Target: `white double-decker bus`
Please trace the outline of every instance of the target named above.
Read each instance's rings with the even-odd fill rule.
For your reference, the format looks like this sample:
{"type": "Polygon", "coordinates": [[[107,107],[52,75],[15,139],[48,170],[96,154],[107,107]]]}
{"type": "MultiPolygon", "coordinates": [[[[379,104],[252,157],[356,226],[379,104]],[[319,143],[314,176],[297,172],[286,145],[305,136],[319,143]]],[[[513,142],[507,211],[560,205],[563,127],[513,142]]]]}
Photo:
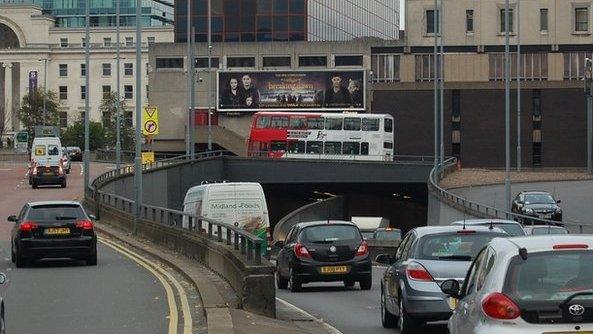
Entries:
{"type": "Polygon", "coordinates": [[[248,144],[248,155],[278,158],[327,159],[354,160],[392,161],[394,154],[394,121],[392,116],[387,114],[374,114],[346,112],[342,113],[306,113],[284,112],[259,112],[254,114],[248,144]]]}

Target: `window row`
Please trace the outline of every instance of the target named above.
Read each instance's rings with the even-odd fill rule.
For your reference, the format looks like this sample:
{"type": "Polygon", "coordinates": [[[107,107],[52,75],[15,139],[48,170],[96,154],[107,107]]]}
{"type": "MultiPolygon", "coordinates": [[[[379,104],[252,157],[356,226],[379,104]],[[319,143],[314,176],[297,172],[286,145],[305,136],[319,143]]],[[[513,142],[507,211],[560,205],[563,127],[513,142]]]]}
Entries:
{"type": "Polygon", "coordinates": [[[288,143],[283,141],[276,142],[272,142],[269,149],[274,152],[284,151],[284,152],[296,154],[309,154],[346,155],[369,155],[369,142],[348,142],[326,141],[327,142],[319,141],[289,141],[288,143]]]}
{"type": "MultiPolygon", "coordinates": [[[[123,72],[124,76],[134,76],[134,63],[123,63],[123,72]]],[[[103,63],[101,71],[102,76],[112,76],[112,63],[103,63]]],[[[69,68],[67,64],[59,64],[59,77],[68,77],[69,68]]],[[[86,64],[80,64],[80,76],[86,76],[86,64]]]]}
{"type": "MultiPolygon", "coordinates": [[[[102,46],[107,48],[116,47],[117,43],[115,42],[115,38],[109,37],[104,37],[103,40],[102,46]]],[[[131,47],[135,47],[134,38],[132,37],[126,37],[120,42],[120,46],[131,47]]],[[[78,47],[80,44],[70,44],[69,39],[67,38],[60,38],[60,47],[63,48],[74,47],[74,46],[78,47]]],[[[156,38],[150,35],[147,39],[147,44],[150,45],[155,44],[156,38]]],[[[80,47],[86,47],[86,41],[85,37],[82,37],[80,47]]]]}
{"type": "MultiPolygon", "coordinates": [[[[134,99],[134,87],[131,85],[124,85],[124,99],[134,99]]],[[[69,94],[68,86],[59,86],[59,100],[68,100],[68,92],[69,94]]],[[[111,93],[111,85],[103,85],[102,87],[103,99],[111,93]]],[[[85,101],[86,97],[86,86],[82,85],[84,86],[80,86],[80,99],[85,101]]]]}
{"type": "MultiPolygon", "coordinates": [[[[548,80],[548,53],[521,53],[521,65],[519,73],[522,80],[548,80]]],[[[489,54],[489,79],[493,81],[500,81],[504,80],[504,53],[499,53],[497,54],[489,54]]],[[[511,53],[510,57],[511,67],[511,78],[516,79],[518,75],[517,72],[517,53],[511,53]]]]}
{"type": "MultiPolygon", "coordinates": [[[[262,56],[262,68],[292,68],[292,56],[262,56]]],[[[256,57],[246,56],[232,56],[226,58],[226,68],[256,68],[256,57]]],[[[363,66],[363,55],[334,55],[334,65],[337,67],[359,67],[363,66]]],[[[328,67],[328,56],[298,56],[298,67],[328,67]]],[[[178,57],[174,58],[156,58],[156,69],[184,69],[184,58],[178,57]]],[[[194,60],[194,66],[197,68],[220,68],[220,57],[210,57],[210,67],[208,57],[196,57],[194,60]]]]}
{"type": "MultiPolygon", "coordinates": [[[[360,118],[356,117],[336,118],[327,117],[327,118],[320,117],[272,116],[259,116],[256,122],[256,128],[261,129],[269,128],[276,129],[299,129],[322,130],[336,130],[359,131],[380,131],[380,119],[376,118],[360,118]]],[[[385,118],[384,131],[390,133],[393,131],[393,119],[385,118]]]]}

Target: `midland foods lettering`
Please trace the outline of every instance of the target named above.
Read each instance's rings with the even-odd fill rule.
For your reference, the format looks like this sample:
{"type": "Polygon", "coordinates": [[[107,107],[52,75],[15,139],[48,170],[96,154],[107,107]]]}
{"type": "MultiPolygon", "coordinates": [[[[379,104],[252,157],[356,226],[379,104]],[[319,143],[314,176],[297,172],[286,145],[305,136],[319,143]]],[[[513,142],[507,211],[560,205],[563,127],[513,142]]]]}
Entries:
{"type": "Polygon", "coordinates": [[[211,209],[215,210],[236,209],[260,209],[261,207],[259,203],[246,203],[242,202],[238,204],[215,203],[211,203],[211,209]]]}

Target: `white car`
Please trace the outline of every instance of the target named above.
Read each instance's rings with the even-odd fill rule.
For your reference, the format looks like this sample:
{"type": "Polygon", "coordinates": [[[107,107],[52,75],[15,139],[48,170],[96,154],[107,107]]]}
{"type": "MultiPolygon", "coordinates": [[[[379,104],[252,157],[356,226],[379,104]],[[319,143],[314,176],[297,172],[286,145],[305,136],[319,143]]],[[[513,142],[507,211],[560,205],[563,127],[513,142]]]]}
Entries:
{"type": "Polygon", "coordinates": [[[478,255],[469,269],[465,282],[461,288],[456,280],[446,280],[441,286],[442,291],[453,298],[451,305],[454,309],[448,324],[450,334],[475,334],[498,333],[504,334],[581,333],[593,333],[593,236],[571,235],[547,235],[504,239],[500,238],[493,239],[478,255]]]}

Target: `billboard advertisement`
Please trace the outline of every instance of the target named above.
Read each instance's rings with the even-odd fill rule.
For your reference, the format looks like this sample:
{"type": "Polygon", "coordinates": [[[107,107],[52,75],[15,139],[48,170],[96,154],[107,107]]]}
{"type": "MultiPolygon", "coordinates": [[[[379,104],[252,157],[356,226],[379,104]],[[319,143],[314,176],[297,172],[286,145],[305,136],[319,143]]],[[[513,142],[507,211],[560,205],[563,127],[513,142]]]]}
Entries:
{"type": "Polygon", "coordinates": [[[366,106],[365,81],[365,70],[320,70],[318,71],[218,71],[217,99],[219,112],[236,113],[251,113],[262,110],[273,111],[342,111],[346,110],[359,111],[364,111],[366,106]]]}
{"type": "Polygon", "coordinates": [[[32,92],[36,90],[37,90],[38,84],[38,72],[36,71],[30,71],[29,74],[29,91],[32,92]]]}

